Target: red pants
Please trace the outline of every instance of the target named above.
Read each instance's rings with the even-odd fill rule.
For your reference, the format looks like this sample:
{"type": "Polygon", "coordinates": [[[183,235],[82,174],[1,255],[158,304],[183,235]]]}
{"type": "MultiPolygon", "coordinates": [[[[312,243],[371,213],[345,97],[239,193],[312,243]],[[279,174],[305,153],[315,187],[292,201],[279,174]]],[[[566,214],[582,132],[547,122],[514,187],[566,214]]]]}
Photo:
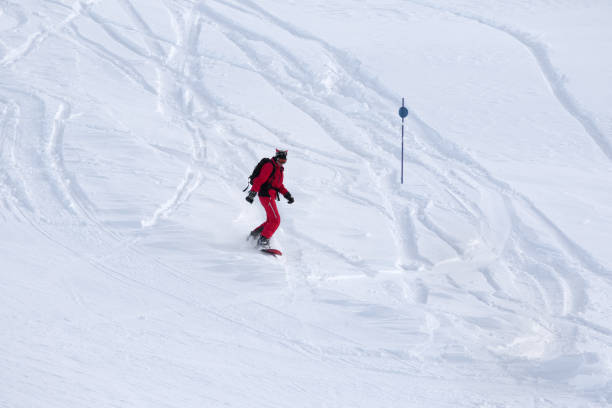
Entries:
{"type": "Polygon", "coordinates": [[[261,235],[268,239],[271,238],[279,226],[281,221],[276,204],[276,197],[265,197],[259,196],[260,202],[264,208],[266,213],[266,221],[257,228],[263,228],[261,235]]]}

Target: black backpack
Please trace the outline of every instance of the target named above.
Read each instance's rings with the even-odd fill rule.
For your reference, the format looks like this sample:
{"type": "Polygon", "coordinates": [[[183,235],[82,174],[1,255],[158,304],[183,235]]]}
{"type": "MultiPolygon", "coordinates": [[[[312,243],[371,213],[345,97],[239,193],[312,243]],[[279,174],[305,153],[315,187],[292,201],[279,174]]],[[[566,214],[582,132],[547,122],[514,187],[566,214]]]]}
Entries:
{"type": "MultiPolygon", "coordinates": [[[[259,162],[255,167],[252,173],[249,177],[249,184],[244,188],[243,192],[247,190],[249,186],[253,184],[253,180],[260,174],[262,168],[266,163],[271,162],[272,162],[272,159],[268,158],[264,158],[259,161],[259,162]]],[[[273,170],[270,176],[262,186],[262,187],[266,185],[271,178],[273,177],[276,170],[276,166],[273,165],[273,170]]]]}

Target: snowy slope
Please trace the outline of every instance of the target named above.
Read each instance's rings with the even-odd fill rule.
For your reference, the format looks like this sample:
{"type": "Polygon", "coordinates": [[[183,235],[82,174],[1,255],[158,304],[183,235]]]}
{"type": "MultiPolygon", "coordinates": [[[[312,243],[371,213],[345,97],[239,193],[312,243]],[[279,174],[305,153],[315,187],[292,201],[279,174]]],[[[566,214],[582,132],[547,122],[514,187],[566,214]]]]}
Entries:
{"type": "Polygon", "coordinates": [[[598,407],[612,405],[612,253],[612,113],[611,5],[605,1],[490,2],[369,0],[358,1],[186,0],[0,1],[0,407],[223,407],[598,407]],[[279,202],[282,224],[273,241],[286,255],[278,259],[259,256],[243,238],[265,215],[260,206],[247,204],[241,191],[256,160],[273,153],[275,147],[290,149],[284,182],[297,201],[290,206],[279,202]],[[404,96],[411,113],[406,122],[405,183],[400,185],[400,121],[396,112],[404,96]]]}

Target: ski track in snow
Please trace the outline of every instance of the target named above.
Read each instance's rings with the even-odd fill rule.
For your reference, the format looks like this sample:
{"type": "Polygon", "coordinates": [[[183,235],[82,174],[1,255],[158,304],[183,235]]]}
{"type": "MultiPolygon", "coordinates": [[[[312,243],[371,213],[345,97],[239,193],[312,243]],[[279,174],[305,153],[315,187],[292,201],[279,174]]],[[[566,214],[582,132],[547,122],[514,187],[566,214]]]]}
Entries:
{"type": "MultiPolygon", "coordinates": [[[[558,264],[552,268],[546,265],[546,261],[535,259],[526,264],[520,261],[529,270],[540,270],[527,278],[533,280],[540,289],[543,300],[551,315],[566,315],[580,312],[588,302],[584,289],[585,285],[580,273],[584,271],[594,272],[607,279],[611,276],[609,271],[582,248],[572,241],[544,214],[526,197],[515,191],[505,183],[494,178],[480,165],[447,140],[443,140],[439,134],[416,117],[416,122],[423,130],[420,136],[427,139],[428,147],[452,163],[462,165],[467,174],[471,174],[473,184],[484,186],[493,194],[501,195],[509,204],[510,208],[518,206],[534,215],[556,238],[563,250],[554,252],[558,264]],[[582,265],[582,270],[576,270],[572,265],[577,261],[582,265]],[[563,275],[557,271],[567,271],[563,275]],[[568,254],[572,259],[565,259],[568,254]]],[[[425,217],[426,204],[419,202],[417,216],[422,224],[450,246],[460,255],[465,252],[452,237],[425,217]]],[[[388,98],[389,92],[377,86],[371,87],[376,81],[352,76],[351,80],[377,94],[384,100],[388,98]]],[[[246,37],[250,35],[260,41],[264,41],[283,56],[289,53],[272,42],[248,32],[234,24],[230,28],[246,37]]],[[[520,247],[539,246],[537,242],[525,241],[526,235],[518,228],[519,220],[509,214],[517,232],[514,238],[524,242],[519,243],[520,247]]],[[[293,34],[299,33],[298,37],[322,43],[327,51],[332,50],[332,55],[337,57],[339,53],[334,53],[332,48],[311,36],[301,34],[299,30],[292,28],[285,22],[280,26],[293,34]]],[[[325,120],[308,111],[303,104],[298,107],[338,139],[338,133],[328,126],[325,120]]],[[[350,149],[352,153],[365,158],[369,161],[377,161],[369,152],[356,149],[350,149]]],[[[282,94],[291,96],[285,89],[291,89],[286,83],[283,87],[275,85],[263,72],[262,75],[282,94]]],[[[552,86],[561,102],[570,100],[565,94],[560,86],[552,86]]],[[[215,17],[217,23],[229,23],[229,19],[220,19],[219,14],[206,7],[207,15],[215,17]]],[[[244,44],[229,38],[249,56],[249,50],[244,44]]],[[[295,56],[285,60],[286,64],[295,65],[295,56]]],[[[343,147],[352,146],[348,140],[343,140],[343,147]]],[[[337,58],[335,62],[342,67],[342,58],[337,58]]],[[[467,207],[478,208],[477,203],[470,203],[467,207]]],[[[257,59],[251,57],[251,62],[257,67],[257,59]]],[[[302,98],[311,99],[311,95],[301,94],[302,98]]],[[[543,61],[543,54],[535,53],[543,61]]],[[[599,138],[590,133],[597,143],[599,138]]],[[[345,67],[344,72],[350,74],[350,70],[345,67]]],[[[380,145],[379,141],[374,141],[373,145],[380,145]]],[[[445,180],[449,185],[453,185],[452,181],[445,180]]],[[[275,23],[279,21],[270,18],[271,22],[275,23]]],[[[300,72],[294,66],[293,72],[300,72]]],[[[543,70],[547,73],[545,64],[543,70]]]]}
{"type": "MultiPolygon", "coordinates": [[[[526,197],[515,191],[505,183],[494,178],[476,162],[438,134],[430,127],[420,121],[417,116],[416,123],[424,129],[419,136],[426,139],[428,149],[435,148],[435,153],[456,165],[460,164],[472,179],[471,183],[488,188],[490,193],[502,196],[506,200],[512,203],[510,207],[518,206],[534,215],[557,239],[565,251],[557,251],[555,255],[559,263],[555,269],[546,266],[546,262],[535,259],[526,264],[520,260],[522,265],[531,268],[541,264],[542,270],[522,279],[532,280],[540,289],[542,300],[552,315],[564,315],[580,312],[588,302],[584,289],[584,282],[580,272],[572,266],[575,260],[582,264],[583,270],[597,273],[603,277],[608,278],[610,274],[608,270],[594,260],[592,256],[570,240],[567,236],[526,197]],[[569,271],[562,275],[556,271],[569,271]],[[565,259],[568,253],[573,260],[565,259]]],[[[457,245],[456,241],[433,223],[427,219],[425,209],[427,204],[420,200],[417,205],[418,221],[449,245],[460,255],[465,251],[457,245]]],[[[338,134],[328,124],[324,118],[318,117],[303,104],[297,105],[294,98],[290,101],[338,139],[338,134]]],[[[286,90],[292,88],[287,84],[280,86],[273,83],[264,71],[261,75],[282,94],[291,97],[286,90]]],[[[288,51],[260,36],[256,36],[256,41],[263,41],[278,51],[281,56],[286,56],[288,51]]],[[[348,150],[370,161],[377,161],[370,153],[357,149],[348,150]]],[[[214,16],[218,23],[229,23],[229,18],[219,18],[219,14],[206,7],[207,16],[214,16]]],[[[250,52],[244,41],[240,42],[235,37],[230,39],[249,56],[250,52]]],[[[248,39],[250,33],[234,24],[230,26],[233,32],[238,32],[248,39]]],[[[376,81],[352,77],[355,82],[366,87],[376,81]]],[[[370,88],[374,92],[379,94],[383,100],[387,99],[388,91],[370,88]]],[[[478,204],[467,201],[467,208],[473,208],[478,214],[478,204]]],[[[285,64],[295,65],[296,57],[285,58],[285,64]]],[[[418,252],[413,250],[409,253],[413,260],[419,258],[418,252]]],[[[525,247],[539,243],[527,241],[518,245],[525,247]]],[[[517,239],[524,241],[526,236],[518,230],[517,239]]],[[[343,140],[343,147],[352,146],[349,140],[343,140]]],[[[302,38],[318,41],[311,36],[298,35],[302,38]]],[[[312,99],[312,95],[300,94],[306,100],[312,99]]],[[[299,33],[297,29],[288,28],[292,34],[299,33]]],[[[447,179],[443,181],[448,185],[453,186],[453,182],[447,179]]],[[[258,66],[256,58],[251,57],[252,64],[258,66]]],[[[292,72],[299,72],[299,68],[293,67],[292,72]]],[[[286,23],[282,23],[283,28],[291,27],[286,23]]],[[[328,51],[332,47],[323,47],[328,51]]],[[[514,218],[515,225],[519,222],[514,218]]]]}
{"type": "MultiPolygon", "coordinates": [[[[210,7],[200,4],[197,9],[204,11],[206,16],[214,19],[215,23],[228,26],[231,33],[227,38],[242,50],[261,76],[292,104],[312,119],[357,157],[376,163],[378,158],[367,150],[352,142],[352,138],[344,136],[334,128],[332,120],[320,115],[322,111],[311,109],[317,105],[329,107],[343,116],[350,118],[350,114],[343,112],[327,100],[325,94],[321,95],[296,90],[290,83],[279,82],[279,78],[268,75],[265,66],[261,65],[249,48],[248,43],[253,40],[263,42],[278,53],[284,65],[303,83],[314,83],[316,75],[305,71],[298,57],[293,55],[291,51],[276,42],[233,23],[230,18],[226,18],[210,7]],[[297,98],[292,92],[298,93],[297,98]]],[[[241,8],[241,12],[246,8],[253,14],[264,18],[300,40],[314,42],[320,45],[336,67],[347,79],[355,84],[354,88],[363,89],[367,92],[380,95],[382,103],[391,102],[393,94],[365,74],[358,72],[353,68],[359,64],[340,51],[335,49],[324,41],[302,31],[276,18],[251,2],[245,2],[241,8]]],[[[445,140],[428,126],[421,123],[425,129],[425,137],[433,137],[434,147],[441,156],[447,160],[463,162],[470,168],[476,168],[476,183],[482,185],[482,176],[505,195],[517,195],[514,191],[491,176],[469,157],[445,140]],[[440,149],[443,144],[452,147],[440,149]]],[[[410,223],[419,223],[449,245],[460,255],[464,252],[457,242],[443,230],[435,225],[426,215],[427,202],[420,200],[410,200],[417,206],[416,219],[410,223]]],[[[534,211],[561,237],[565,247],[587,267],[592,266],[590,257],[579,250],[577,245],[562,236],[559,228],[555,226],[524,197],[520,197],[534,211]]],[[[421,259],[428,264],[419,254],[415,244],[403,244],[402,231],[395,231],[396,243],[401,247],[406,245],[412,250],[403,258],[421,259]]],[[[554,297],[560,293],[563,299],[573,296],[567,293],[570,287],[559,277],[553,278],[556,289],[547,298],[554,297]]],[[[373,134],[370,130],[380,126],[383,115],[371,115],[365,134],[373,134]]],[[[394,148],[385,141],[378,138],[371,141],[373,146],[382,146],[387,153],[394,153],[394,148]]],[[[454,188],[454,183],[443,176],[437,175],[450,188],[454,188]]],[[[392,212],[391,219],[397,221],[402,210],[392,212]]],[[[390,184],[375,178],[372,185],[390,184]]],[[[603,275],[609,274],[603,267],[599,266],[595,269],[601,271],[603,275]]],[[[561,307],[556,311],[563,313],[565,309],[561,307]]],[[[392,204],[388,203],[383,207],[390,208],[392,204]]],[[[388,123],[388,128],[392,127],[393,123],[388,123]]],[[[227,6],[227,2],[218,2],[227,6]]],[[[477,208],[477,203],[470,206],[477,208]]]]}
{"type": "MultiPolygon", "coordinates": [[[[0,61],[0,68],[5,68],[21,60],[37,49],[50,35],[54,35],[80,16],[83,9],[87,9],[98,2],[100,0],[95,0],[87,2],[78,0],[73,2],[73,6],[69,7],[60,3],[61,6],[73,10],[56,26],[43,29],[29,35],[25,42],[16,47],[9,49],[5,56],[0,61]]],[[[7,4],[18,10],[17,14],[19,17],[19,25],[22,26],[26,24],[28,19],[24,11],[19,10],[17,4],[6,1],[7,4]]]]}
{"type": "Polygon", "coordinates": [[[206,143],[201,130],[194,125],[192,107],[193,90],[189,84],[189,75],[197,75],[197,71],[191,73],[201,29],[199,20],[192,21],[187,24],[173,24],[176,36],[176,48],[181,49],[181,53],[172,52],[168,56],[150,28],[131,2],[124,0],[120,3],[127,11],[135,25],[143,31],[147,46],[146,50],[141,48],[129,39],[115,31],[110,23],[89,9],[88,16],[116,41],[139,56],[152,62],[157,68],[160,79],[158,89],[154,89],[142,75],[127,62],[109,52],[99,45],[80,35],[79,39],[92,45],[100,55],[104,55],[115,65],[146,90],[157,95],[159,99],[158,104],[162,112],[172,112],[169,121],[178,121],[180,126],[188,130],[192,135],[192,162],[186,170],[184,178],[177,187],[174,195],[165,203],[159,206],[152,216],[141,221],[142,226],[147,227],[154,226],[160,218],[168,218],[185,203],[193,192],[197,190],[202,181],[201,165],[206,153],[206,143]],[[168,85],[169,89],[165,89],[165,85],[171,82],[161,80],[167,72],[171,75],[172,82],[179,84],[178,88],[168,85]],[[185,56],[176,56],[184,52],[185,56]],[[167,103],[172,106],[166,108],[167,103]]]}
{"type": "Polygon", "coordinates": [[[586,133],[599,148],[608,160],[612,161],[612,143],[602,130],[598,127],[592,117],[593,115],[584,109],[580,105],[567,89],[564,84],[564,76],[551,62],[546,46],[537,40],[534,36],[513,27],[499,23],[494,20],[470,13],[438,6],[431,3],[412,0],[409,2],[443,12],[451,13],[455,16],[475,22],[504,33],[508,35],[524,46],[531,54],[551,90],[561,106],[582,126],[586,133]]]}
{"type": "MultiPolygon", "coordinates": [[[[495,179],[485,170],[471,158],[454,146],[449,140],[445,140],[430,127],[419,121],[417,116],[416,121],[425,128],[424,136],[432,139],[429,145],[438,151],[436,152],[452,162],[458,162],[467,166],[467,170],[473,169],[472,176],[476,178],[478,184],[483,185],[482,181],[478,182],[478,179],[483,179],[488,184],[492,184],[494,190],[498,190],[497,193],[501,192],[504,196],[516,197],[540,218],[558,237],[568,251],[589,269],[601,272],[603,276],[611,275],[603,266],[597,264],[590,255],[566,237],[556,225],[539,210],[525,197],[516,192],[504,183],[495,179]]],[[[362,149],[353,151],[357,155],[373,161],[377,160],[362,149]]],[[[366,87],[375,81],[359,78],[352,78],[356,83],[366,87]]],[[[450,241],[449,237],[442,231],[435,227],[431,227],[437,235],[442,235],[441,240],[450,241]]],[[[338,136],[336,132],[326,126],[326,122],[314,119],[331,134],[338,136]]],[[[369,90],[379,93],[383,99],[391,93],[385,90],[381,92],[375,88],[369,90]]],[[[219,18],[217,14],[206,8],[207,14],[219,18]]],[[[245,31],[234,24],[231,28],[240,32],[245,31]]],[[[312,36],[300,35],[310,40],[317,41],[312,36]]],[[[286,29],[291,33],[298,33],[298,29],[286,29]]],[[[343,146],[350,146],[349,140],[344,140],[343,146]]],[[[275,86],[282,93],[282,86],[275,86]]],[[[282,28],[287,28],[288,24],[281,24],[282,28]]],[[[260,41],[266,41],[266,38],[256,38],[260,41]]],[[[425,218],[421,210],[421,220],[425,218]]],[[[378,139],[372,145],[377,145],[378,139]]],[[[332,49],[328,45],[325,49],[332,49]]],[[[253,64],[258,62],[252,59],[253,64]]],[[[300,95],[307,98],[309,95],[300,95]]],[[[454,184],[447,181],[450,186],[454,184]]],[[[314,116],[306,111],[309,116],[314,116]]],[[[423,210],[423,204],[419,207],[423,210]]],[[[285,50],[282,54],[288,53],[285,50]]],[[[462,250],[456,248],[459,252],[462,250]]],[[[338,65],[342,64],[337,61],[338,65]]]]}
{"type": "MultiPolygon", "coordinates": [[[[4,172],[7,187],[6,190],[16,192],[13,196],[18,204],[16,208],[18,218],[24,220],[36,230],[48,239],[61,247],[69,249],[71,245],[63,243],[69,235],[81,235],[83,242],[100,243],[118,240],[118,235],[102,226],[94,214],[95,210],[74,178],[65,167],[63,157],[63,132],[70,115],[70,104],[59,100],[57,110],[51,120],[46,118],[49,108],[46,98],[33,93],[3,88],[5,92],[14,95],[11,103],[14,112],[23,112],[29,119],[27,123],[21,122],[18,130],[17,125],[8,132],[3,131],[3,150],[8,149],[9,163],[4,172]],[[68,228],[59,235],[54,227],[62,224],[68,228]],[[35,123],[48,124],[48,134],[44,127],[37,127],[35,123]]],[[[83,255],[76,250],[71,250],[77,258],[89,257],[88,253],[83,255]]]]}
{"type": "MultiPolygon", "coordinates": [[[[55,115],[50,135],[45,145],[44,153],[36,159],[41,161],[50,173],[45,176],[43,180],[28,181],[29,185],[36,183],[49,184],[55,196],[54,200],[64,210],[74,216],[84,216],[75,212],[83,208],[70,186],[70,181],[63,166],[61,148],[64,126],[70,114],[70,108],[67,103],[61,102],[55,115]]],[[[174,298],[172,294],[133,278],[119,271],[118,267],[107,266],[112,260],[108,255],[89,258],[80,254],[72,248],[63,244],[60,239],[52,238],[45,230],[40,231],[44,234],[79,258],[85,258],[98,269],[123,285],[138,285],[174,298]]],[[[168,203],[162,206],[146,224],[146,226],[153,226],[159,217],[167,217],[188,199],[189,195],[197,188],[201,175],[196,175],[194,180],[193,169],[189,167],[184,181],[178,186],[176,194],[168,203]]],[[[126,62],[100,46],[80,35],[76,27],[72,27],[71,32],[81,43],[86,43],[89,49],[95,52],[102,58],[109,60],[120,70],[127,73],[130,79],[135,79],[145,90],[152,91],[152,87],[126,62]]],[[[203,158],[203,145],[199,130],[194,128],[194,145],[193,158],[196,163],[203,158]]],[[[220,314],[207,309],[207,311],[241,326],[254,331],[260,336],[268,337],[269,333],[241,323],[234,319],[229,318],[227,313],[220,314]]],[[[295,339],[288,341],[281,337],[272,339],[278,342],[285,343],[289,347],[298,351],[308,350],[295,339]]],[[[117,35],[112,35],[115,39],[134,51],[142,55],[141,50],[128,44],[123,38],[117,35]]],[[[90,10],[87,14],[95,21],[101,25],[105,24],[102,19],[96,17],[90,10]]],[[[182,100],[183,115],[187,116],[189,101],[182,100]]],[[[109,248],[109,253],[116,253],[116,248],[125,243],[120,242],[109,248]]],[[[188,40],[192,48],[196,46],[197,35],[188,40]]],[[[39,200],[48,202],[48,197],[39,200]]],[[[185,70],[185,65],[177,71],[185,70]]],[[[39,103],[44,106],[42,98],[39,103]]],[[[180,94],[188,93],[188,89],[180,94]]],[[[202,305],[196,307],[205,308],[202,305]]]]}
{"type": "Polygon", "coordinates": [[[2,162],[0,165],[2,179],[0,181],[0,186],[2,186],[2,194],[3,200],[9,211],[19,219],[21,210],[32,211],[33,208],[29,197],[21,180],[15,178],[16,169],[15,146],[17,142],[20,113],[19,105],[13,100],[2,100],[2,105],[0,126],[0,141],[2,162]]]}
{"type": "MultiPolygon", "coordinates": [[[[232,20],[224,17],[209,7],[200,4],[200,9],[204,10],[207,16],[213,18],[217,24],[226,25],[232,34],[226,37],[245,53],[258,73],[290,103],[319,125],[355,157],[366,162],[380,162],[378,158],[370,153],[367,147],[363,147],[353,141],[353,137],[337,131],[332,120],[322,116],[320,111],[313,109],[316,105],[328,107],[334,106],[326,102],[325,95],[318,95],[301,91],[289,82],[279,82],[279,79],[267,74],[265,69],[248,47],[248,42],[253,39],[266,44],[280,56],[284,65],[289,67],[288,71],[293,73],[301,83],[315,82],[315,75],[304,71],[302,62],[287,49],[273,40],[249,31],[232,22],[232,20]]],[[[325,53],[329,53],[330,61],[346,73],[347,79],[355,84],[357,88],[364,87],[362,78],[353,78],[340,61],[339,52],[314,37],[297,34],[299,31],[286,24],[280,23],[264,11],[264,17],[272,23],[278,25],[292,35],[296,35],[300,40],[313,41],[323,45],[325,53]]],[[[373,180],[372,184],[379,191],[379,196],[383,201],[382,207],[387,214],[390,204],[380,190],[378,180],[373,180]]],[[[381,143],[387,146],[387,151],[391,152],[391,146],[384,140],[378,139],[369,146],[377,146],[381,143]]],[[[394,231],[395,240],[401,246],[402,234],[398,231],[394,231]]],[[[348,116],[336,107],[331,108],[345,117],[348,116]]],[[[259,8],[249,3],[245,3],[255,9],[255,12],[262,12],[259,8]]],[[[298,148],[309,150],[308,146],[296,146],[298,148]]],[[[414,251],[415,246],[411,245],[412,253],[420,258],[414,251]]],[[[390,218],[395,222],[396,216],[389,214],[390,218]]],[[[354,196],[353,200],[359,200],[364,198],[354,196]]],[[[374,125],[376,117],[369,122],[374,125]]]]}
{"type": "MultiPolygon", "coordinates": [[[[388,157],[399,157],[395,147],[385,134],[395,131],[397,125],[385,113],[399,99],[376,78],[359,69],[361,63],[346,52],[284,20],[251,1],[165,2],[175,30],[175,42],[166,50],[154,28],[130,0],[117,0],[144,42],[144,46],[122,34],[111,21],[95,12],[95,3],[75,2],[71,13],[55,27],[30,34],[22,44],[8,51],[0,61],[0,69],[10,68],[34,53],[52,34],[92,54],[156,99],[159,113],[190,135],[191,151],[184,155],[185,169],[171,196],[141,221],[143,236],[155,230],[162,219],[170,219],[197,194],[206,177],[221,177],[223,183],[236,184],[224,173],[211,167],[209,152],[211,120],[235,134],[242,132],[230,122],[239,116],[262,128],[299,153],[306,162],[326,168],[343,181],[365,176],[373,191],[368,196],[346,184],[333,192],[358,206],[369,207],[387,220],[403,278],[383,286],[388,296],[408,305],[404,292],[411,292],[423,315],[399,306],[393,318],[376,320],[377,328],[408,331],[415,344],[434,340],[436,329],[425,322],[433,318],[451,325],[486,328],[489,321],[477,321],[450,311],[427,307],[437,295],[469,297],[496,316],[534,321],[551,331],[562,348],[575,349],[575,338],[565,335],[575,327],[597,334],[611,345],[612,331],[581,316],[589,304],[586,280],[593,274],[610,285],[612,272],[571,238],[528,198],[489,173],[482,165],[414,114],[409,117],[409,130],[416,147],[406,152],[409,165],[419,170],[439,193],[436,197],[407,190],[396,191],[397,170],[388,171],[388,157]],[[340,146],[350,159],[331,162],[333,156],[287,135],[255,116],[217,100],[205,89],[206,74],[198,47],[205,38],[205,24],[210,22],[219,27],[227,40],[241,51],[249,63],[239,68],[253,72],[340,146]],[[433,276],[442,265],[421,253],[419,229],[427,231],[454,254],[449,261],[472,268],[490,288],[487,293],[467,288],[451,273],[445,273],[443,287],[433,276]],[[289,41],[316,47],[341,84],[333,91],[352,101],[368,100],[367,115],[347,109],[334,101],[326,87],[301,87],[297,84],[320,84],[321,72],[311,71],[300,55],[284,43],[289,41]],[[80,32],[74,20],[86,19],[102,29],[116,44],[155,68],[157,79],[148,78],[136,64],[80,32]],[[433,209],[438,205],[452,206],[473,230],[480,242],[475,249],[437,220],[433,209]],[[264,21],[288,36],[280,40],[240,24],[231,13],[246,14],[264,21]],[[512,282],[527,283],[536,291],[535,298],[517,298],[505,279],[499,281],[489,264],[502,265],[512,282]],[[493,248],[487,237],[500,217],[510,220],[504,245],[493,248]],[[287,75],[281,76],[261,60],[253,43],[265,44],[287,75]],[[470,189],[501,203],[494,211],[482,208],[477,198],[470,197],[470,189]],[[486,261],[473,259],[478,248],[490,254],[486,261]],[[351,123],[360,131],[358,140],[342,124],[351,123]],[[196,106],[211,108],[206,121],[196,106]],[[536,230],[545,230],[551,238],[540,236],[536,230]],[[414,279],[415,270],[425,274],[414,279]]],[[[22,91],[1,86],[0,101],[0,188],[2,203],[10,215],[29,224],[42,235],[126,288],[136,287],[189,306],[231,326],[316,361],[326,360],[328,364],[434,379],[441,379],[398,350],[373,348],[341,332],[308,323],[279,309],[254,300],[228,307],[210,305],[193,293],[183,295],[163,286],[164,275],[238,299],[240,294],[207,282],[146,252],[138,243],[139,237],[124,234],[105,225],[98,210],[64,160],[65,131],[74,109],[73,101],[34,90],[22,91]],[[298,337],[305,326],[334,340],[324,349],[298,337]],[[384,354],[394,355],[390,368],[379,367],[374,362],[384,354]],[[247,316],[270,315],[271,324],[244,321],[247,316]],[[150,275],[135,275],[126,271],[143,269],[150,275]],[[82,253],[92,245],[98,249],[82,253]]],[[[360,271],[367,280],[383,279],[378,268],[325,241],[308,236],[289,224],[286,245],[296,250],[299,263],[282,265],[293,299],[304,289],[315,291],[327,278],[317,281],[320,266],[308,257],[310,252],[329,257],[347,269],[360,271]]],[[[568,93],[542,45],[525,33],[483,18],[419,2],[411,2],[474,21],[512,36],[530,51],[560,104],[579,122],[608,159],[612,159],[612,147],[590,117],[568,93]]],[[[346,298],[346,303],[336,302],[333,307],[350,309],[366,315],[376,309],[384,317],[384,307],[346,298]]],[[[21,26],[28,20],[15,4],[8,2],[21,26]]],[[[498,359],[478,361],[483,366],[506,361],[502,353],[498,359]]],[[[88,303],[69,287],[76,304],[88,303]]],[[[241,138],[261,145],[262,141],[242,134],[241,138]]],[[[249,157],[259,153],[240,145],[249,157]]],[[[238,148],[229,141],[226,150],[238,148]]]]}

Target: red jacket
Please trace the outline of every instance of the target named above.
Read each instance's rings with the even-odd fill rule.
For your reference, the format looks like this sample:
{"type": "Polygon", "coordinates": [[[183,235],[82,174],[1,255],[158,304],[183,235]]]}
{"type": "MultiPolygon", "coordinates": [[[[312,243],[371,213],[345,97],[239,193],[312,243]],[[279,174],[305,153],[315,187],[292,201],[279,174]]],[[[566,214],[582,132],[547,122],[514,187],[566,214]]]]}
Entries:
{"type": "Polygon", "coordinates": [[[283,177],[284,167],[273,159],[269,162],[265,163],[261,169],[259,174],[253,181],[251,191],[258,192],[260,196],[275,198],[278,190],[283,195],[289,191],[283,186],[283,177]]]}

